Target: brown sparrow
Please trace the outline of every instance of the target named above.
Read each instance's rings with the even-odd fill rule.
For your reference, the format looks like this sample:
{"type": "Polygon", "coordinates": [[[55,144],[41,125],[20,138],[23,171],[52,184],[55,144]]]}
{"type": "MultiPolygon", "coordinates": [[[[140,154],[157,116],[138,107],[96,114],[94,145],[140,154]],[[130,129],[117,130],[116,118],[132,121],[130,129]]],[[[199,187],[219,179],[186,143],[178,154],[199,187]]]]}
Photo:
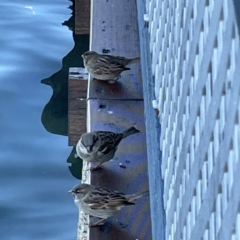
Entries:
{"type": "Polygon", "coordinates": [[[77,206],[82,211],[86,214],[92,216],[98,217],[102,219],[89,226],[95,226],[103,224],[105,220],[109,217],[113,215],[120,210],[125,206],[130,205],[135,205],[135,201],[140,198],[144,196],[148,196],[149,192],[147,191],[142,193],[136,194],[127,195],[123,193],[116,191],[105,189],[107,188],[93,186],[88,184],[78,184],[69,191],[74,197],[74,201],[77,206]]]}
{"type": "Polygon", "coordinates": [[[112,159],[114,156],[117,150],[118,146],[122,139],[123,139],[133,134],[140,132],[140,131],[135,128],[135,127],[131,127],[121,133],[116,133],[108,131],[96,131],[82,134],[82,135],[76,146],[77,155],[83,160],[86,161],[94,163],[98,165],[96,167],[91,169],[92,170],[99,168],[100,165],[112,159]]]}
{"type": "Polygon", "coordinates": [[[125,58],[125,57],[100,54],[94,51],[88,51],[82,54],[84,65],[87,70],[95,79],[102,80],[106,80],[112,83],[112,82],[116,82],[120,75],[123,71],[129,70],[131,69],[125,66],[131,64],[141,61],[139,57],[138,57],[131,59],[125,58]]]}

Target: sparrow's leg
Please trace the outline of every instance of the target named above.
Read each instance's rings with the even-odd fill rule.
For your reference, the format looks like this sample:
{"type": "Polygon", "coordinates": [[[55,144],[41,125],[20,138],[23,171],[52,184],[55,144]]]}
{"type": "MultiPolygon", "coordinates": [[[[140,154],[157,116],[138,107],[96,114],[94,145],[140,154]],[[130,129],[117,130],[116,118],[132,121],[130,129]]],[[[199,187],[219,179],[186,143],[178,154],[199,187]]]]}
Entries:
{"type": "Polygon", "coordinates": [[[94,171],[98,170],[102,168],[101,165],[103,163],[100,164],[95,167],[90,167],[86,169],[86,171],[91,170],[89,171],[94,171]]]}
{"type": "Polygon", "coordinates": [[[99,165],[98,165],[95,167],[90,167],[90,171],[94,171],[98,170],[102,168],[100,163],[99,165]]]}
{"type": "Polygon", "coordinates": [[[108,80],[108,83],[112,84],[116,83],[117,80],[108,80]]]}
{"type": "Polygon", "coordinates": [[[113,79],[108,80],[107,79],[108,83],[113,84],[117,82],[120,77],[121,79],[121,75],[119,75],[119,76],[113,79]]]}
{"type": "Polygon", "coordinates": [[[102,225],[105,223],[106,219],[100,219],[100,220],[94,223],[90,223],[89,226],[89,227],[93,227],[97,226],[102,225]]]}

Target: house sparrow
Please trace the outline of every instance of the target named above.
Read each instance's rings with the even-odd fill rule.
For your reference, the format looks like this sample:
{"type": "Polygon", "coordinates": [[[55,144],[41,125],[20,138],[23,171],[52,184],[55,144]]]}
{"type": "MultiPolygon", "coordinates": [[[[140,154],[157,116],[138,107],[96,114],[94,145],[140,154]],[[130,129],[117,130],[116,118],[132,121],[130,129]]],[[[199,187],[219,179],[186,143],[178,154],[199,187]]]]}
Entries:
{"type": "Polygon", "coordinates": [[[99,54],[97,52],[93,51],[88,51],[84,53],[83,52],[82,56],[84,64],[85,67],[90,74],[95,78],[99,80],[106,80],[110,82],[111,83],[117,81],[120,75],[123,71],[130,70],[130,68],[127,68],[126,65],[135,63],[140,61],[139,57],[131,59],[126,58],[118,56],[99,54]]]}
{"type": "Polygon", "coordinates": [[[110,160],[114,157],[116,151],[121,140],[133,134],[140,132],[140,131],[133,127],[131,127],[121,133],[117,133],[106,131],[96,131],[82,134],[82,135],[76,146],[76,150],[78,155],[82,160],[95,163],[95,164],[99,164],[96,167],[91,169],[92,170],[98,169],[100,165],[110,160]]]}
{"type": "Polygon", "coordinates": [[[126,195],[123,193],[116,191],[105,189],[107,188],[93,186],[88,184],[79,184],[74,187],[68,193],[72,194],[74,198],[74,201],[77,206],[82,211],[86,214],[96,217],[101,218],[101,220],[94,223],[89,226],[95,226],[103,224],[107,218],[113,215],[120,210],[125,206],[130,205],[135,205],[135,201],[140,198],[144,196],[148,196],[149,192],[148,191],[138,194],[126,195]]]}

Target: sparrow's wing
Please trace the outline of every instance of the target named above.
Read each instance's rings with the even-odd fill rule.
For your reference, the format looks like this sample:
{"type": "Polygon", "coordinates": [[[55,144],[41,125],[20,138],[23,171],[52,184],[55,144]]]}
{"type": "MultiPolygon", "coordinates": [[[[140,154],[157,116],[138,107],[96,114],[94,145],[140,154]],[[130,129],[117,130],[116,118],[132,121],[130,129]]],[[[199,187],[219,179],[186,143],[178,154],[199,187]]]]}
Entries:
{"type": "Polygon", "coordinates": [[[125,70],[130,70],[130,68],[127,68],[122,65],[121,65],[117,63],[113,62],[109,63],[111,62],[107,63],[97,63],[91,66],[92,69],[94,73],[98,74],[99,75],[106,75],[114,73],[120,73],[125,70]]]}
{"type": "Polygon", "coordinates": [[[123,66],[127,65],[130,61],[131,60],[124,57],[119,56],[105,55],[101,55],[97,58],[98,62],[104,62],[106,64],[114,64],[123,66]]]}
{"type": "Polygon", "coordinates": [[[101,145],[98,150],[99,151],[100,151],[104,154],[108,154],[114,148],[119,144],[122,139],[122,134],[120,133],[121,134],[105,131],[98,131],[97,133],[99,141],[101,141],[101,145]]]}
{"type": "Polygon", "coordinates": [[[123,193],[115,191],[111,191],[107,189],[100,187],[95,187],[93,191],[86,197],[85,196],[84,202],[89,205],[90,208],[93,209],[105,209],[111,207],[117,207],[125,205],[134,205],[134,203],[130,202],[125,198],[123,193]]]}
{"type": "Polygon", "coordinates": [[[97,57],[96,57],[94,61],[97,65],[98,64],[105,66],[109,66],[110,69],[124,69],[127,64],[129,61],[130,60],[123,57],[118,56],[102,55],[97,57]]]}

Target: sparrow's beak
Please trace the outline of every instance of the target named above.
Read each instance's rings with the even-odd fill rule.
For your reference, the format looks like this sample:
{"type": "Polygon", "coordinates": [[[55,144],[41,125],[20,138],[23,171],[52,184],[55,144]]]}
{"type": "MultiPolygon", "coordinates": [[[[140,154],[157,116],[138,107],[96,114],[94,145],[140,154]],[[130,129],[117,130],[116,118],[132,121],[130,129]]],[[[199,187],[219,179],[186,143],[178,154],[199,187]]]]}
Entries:
{"type": "Polygon", "coordinates": [[[73,191],[71,190],[67,192],[69,193],[67,194],[73,194],[73,191]]]}

